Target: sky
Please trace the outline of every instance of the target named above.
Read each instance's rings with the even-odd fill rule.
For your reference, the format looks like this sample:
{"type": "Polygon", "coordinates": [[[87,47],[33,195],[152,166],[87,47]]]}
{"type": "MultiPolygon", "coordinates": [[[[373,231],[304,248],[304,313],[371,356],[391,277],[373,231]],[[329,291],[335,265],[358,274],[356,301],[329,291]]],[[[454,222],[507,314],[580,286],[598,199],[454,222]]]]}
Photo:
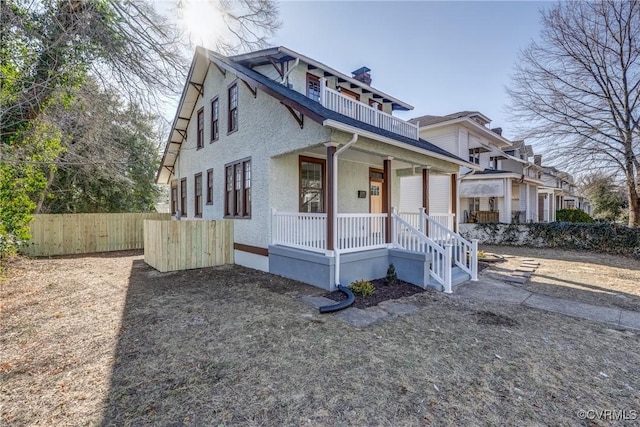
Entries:
{"type": "Polygon", "coordinates": [[[510,77],[520,49],[524,49],[540,32],[540,10],[552,6],[552,2],[418,1],[399,2],[365,1],[282,1],[280,5],[280,18],[283,24],[271,43],[284,46],[317,60],[348,75],[362,66],[370,67],[374,87],[414,106],[414,111],[394,113],[405,119],[428,114],[443,115],[465,110],[477,110],[492,119],[491,127],[503,127],[503,135],[509,138],[517,138],[508,120],[506,87],[510,82],[510,77]]]}
{"type": "MultiPolygon", "coordinates": [[[[285,46],[346,74],[363,66],[370,68],[374,87],[415,107],[412,111],[394,113],[404,119],[425,115],[444,115],[465,110],[479,111],[492,120],[491,127],[503,127],[503,135],[511,139],[520,139],[508,119],[508,98],[505,92],[519,52],[538,36],[541,29],[540,10],[551,7],[553,2],[511,1],[300,1],[283,0],[279,2],[281,27],[270,41],[273,46],[285,46]]],[[[212,0],[179,0],[183,7],[179,13],[194,45],[200,44],[215,50],[215,41],[223,24],[212,0]]],[[[171,14],[176,0],[156,0],[162,10],[171,14]]]]}

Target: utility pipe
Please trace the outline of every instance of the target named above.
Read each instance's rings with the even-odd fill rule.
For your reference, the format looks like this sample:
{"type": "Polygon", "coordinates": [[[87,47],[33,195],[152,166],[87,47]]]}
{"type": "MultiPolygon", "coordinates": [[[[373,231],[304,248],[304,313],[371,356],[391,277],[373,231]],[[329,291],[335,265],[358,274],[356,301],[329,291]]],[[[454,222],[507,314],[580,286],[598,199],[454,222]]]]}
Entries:
{"type": "Polygon", "coordinates": [[[356,142],[358,138],[358,134],[354,132],[352,139],[340,148],[335,151],[333,158],[333,191],[333,220],[334,222],[332,232],[334,245],[335,263],[335,268],[334,275],[335,285],[339,287],[340,285],[340,254],[338,238],[338,226],[337,228],[338,220],[338,174],[338,156],[356,142]]]}

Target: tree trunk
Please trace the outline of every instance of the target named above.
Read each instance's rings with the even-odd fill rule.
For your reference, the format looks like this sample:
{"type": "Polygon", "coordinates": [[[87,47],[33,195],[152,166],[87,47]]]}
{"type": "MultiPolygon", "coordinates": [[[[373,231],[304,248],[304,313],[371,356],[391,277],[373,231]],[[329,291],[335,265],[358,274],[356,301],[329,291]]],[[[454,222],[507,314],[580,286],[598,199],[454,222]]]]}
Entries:
{"type": "Polygon", "coordinates": [[[636,187],[635,183],[632,179],[627,181],[628,191],[628,196],[629,206],[628,210],[629,214],[629,219],[628,226],[632,228],[640,228],[640,199],[636,187]]]}

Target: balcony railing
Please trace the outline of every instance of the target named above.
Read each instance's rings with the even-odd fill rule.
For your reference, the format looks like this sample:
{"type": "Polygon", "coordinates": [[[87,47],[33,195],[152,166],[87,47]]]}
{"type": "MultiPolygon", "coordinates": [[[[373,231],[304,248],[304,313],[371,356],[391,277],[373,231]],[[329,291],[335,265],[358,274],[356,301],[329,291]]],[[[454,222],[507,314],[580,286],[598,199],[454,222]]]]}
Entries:
{"type": "Polygon", "coordinates": [[[374,126],[415,140],[419,140],[418,126],[406,121],[381,111],[342,94],[341,93],[326,86],[323,81],[321,85],[320,103],[326,108],[354,119],[374,126]]]}

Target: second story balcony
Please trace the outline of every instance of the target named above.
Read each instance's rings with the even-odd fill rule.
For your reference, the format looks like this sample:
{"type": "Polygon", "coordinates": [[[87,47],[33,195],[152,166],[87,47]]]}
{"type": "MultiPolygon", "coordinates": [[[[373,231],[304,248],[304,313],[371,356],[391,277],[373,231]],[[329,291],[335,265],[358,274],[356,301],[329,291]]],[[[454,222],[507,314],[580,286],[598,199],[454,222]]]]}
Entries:
{"type": "Polygon", "coordinates": [[[417,140],[419,139],[418,125],[414,124],[379,110],[380,109],[365,104],[336,90],[327,87],[325,79],[321,79],[320,88],[319,101],[324,107],[343,115],[402,136],[417,140]]]}

